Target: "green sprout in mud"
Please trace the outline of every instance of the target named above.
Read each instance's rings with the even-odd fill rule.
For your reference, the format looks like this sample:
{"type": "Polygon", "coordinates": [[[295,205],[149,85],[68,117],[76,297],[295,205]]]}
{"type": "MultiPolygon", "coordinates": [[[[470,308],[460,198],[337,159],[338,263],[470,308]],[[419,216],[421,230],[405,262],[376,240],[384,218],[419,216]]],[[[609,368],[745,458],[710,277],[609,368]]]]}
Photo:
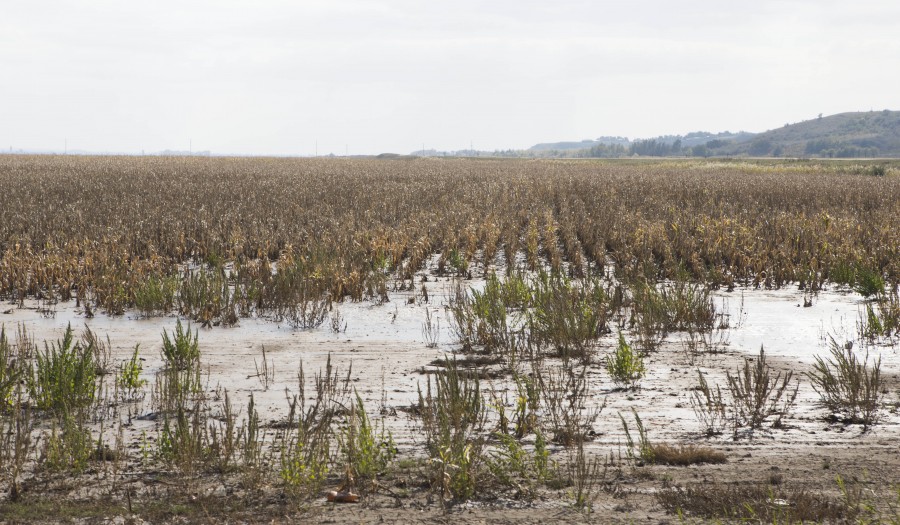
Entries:
{"type": "Polygon", "coordinates": [[[128,400],[133,400],[142,397],[143,391],[143,386],[148,382],[140,377],[143,370],[142,361],[139,355],[139,345],[135,345],[134,350],[130,359],[122,363],[118,376],[116,379],[118,388],[123,399],[128,400]]]}
{"type": "Polygon", "coordinates": [[[618,338],[618,343],[616,349],[607,359],[607,371],[616,383],[622,385],[627,385],[631,388],[636,388],[638,381],[645,375],[645,369],[642,356],[632,348],[625,339],[624,335],[620,332],[618,338]]]}

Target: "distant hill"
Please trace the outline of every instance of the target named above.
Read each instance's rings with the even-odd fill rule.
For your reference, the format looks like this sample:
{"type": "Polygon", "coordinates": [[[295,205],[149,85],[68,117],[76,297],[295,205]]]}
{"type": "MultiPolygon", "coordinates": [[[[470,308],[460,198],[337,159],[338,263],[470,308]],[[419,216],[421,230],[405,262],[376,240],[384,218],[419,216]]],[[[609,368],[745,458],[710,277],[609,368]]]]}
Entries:
{"type": "Polygon", "coordinates": [[[708,155],[730,155],[851,158],[856,157],[900,157],[900,111],[877,111],[843,113],[788,125],[752,136],[747,140],[724,143],[706,144],[708,155]]]}
{"type": "Polygon", "coordinates": [[[680,156],[827,157],[842,158],[865,157],[900,157],[900,111],[877,111],[844,113],[786,125],[780,128],[756,134],[742,131],[734,133],[728,131],[717,133],[698,131],[680,135],[669,135],[652,138],[630,140],[624,137],[606,137],[590,140],[536,144],[521,154],[528,156],[605,157],[646,156],[680,156]]]}
{"type": "Polygon", "coordinates": [[[627,137],[600,137],[594,140],[568,141],[549,143],[539,143],[529,148],[528,151],[535,152],[558,151],[580,150],[589,149],[596,146],[605,145],[618,145],[627,146],[631,143],[627,137]]]}
{"type": "Polygon", "coordinates": [[[733,142],[738,143],[747,141],[752,139],[756,135],[753,133],[742,131],[734,133],[728,131],[717,133],[699,131],[697,132],[691,132],[676,138],[680,138],[683,146],[688,147],[692,147],[701,145],[705,145],[711,142],[714,144],[718,142],[733,142]]]}
{"type": "Polygon", "coordinates": [[[824,116],[760,133],[695,131],[680,135],[667,135],[641,139],[631,139],[620,136],[608,136],[578,141],[563,141],[536,144],[525,150],[482,151],[470,150],[447,151],[419,150],[412,152],[412,156],[467,156],[545,158],[575,158],[594,157],[598,158],[645,157],[820,157],[843,158],[866,157],[900,157],[900,111],[876,111],[843,113],[830,116],[824,116]]]}

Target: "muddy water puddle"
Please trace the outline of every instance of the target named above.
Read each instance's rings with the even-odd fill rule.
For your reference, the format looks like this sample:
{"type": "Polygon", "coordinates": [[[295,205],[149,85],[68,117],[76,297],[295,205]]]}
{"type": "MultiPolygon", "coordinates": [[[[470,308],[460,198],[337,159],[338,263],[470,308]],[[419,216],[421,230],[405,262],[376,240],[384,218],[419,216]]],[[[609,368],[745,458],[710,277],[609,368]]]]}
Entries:
{"type": "MultiPolygon", "coordinates": [[[[234,405],[245,408],[252,393],[263,422],[275,423],[286,418],[289,398],[298,393],[298,374],[301,364],[308,378],[324,368],[329,357],[334,367],[345,374],[349,368],[353,387],[361,395],[370,414],[385,413],[385,421],[401,448],[409,449],[421,441],[406,409],[415,403],[428,378],[422,370],[456,349],[446,306],[455,285],[482,287],[484,281],[431,278],[425,285],[428,295],[427,303],[418,284],[416,291],[395,291],[384,304],[354,303],[335,304],[332,314],[341,320],[333,326],[329,319],[317,329],[299,330],[265,319],[241,319],[236,327],[198,328],[205,384],[213,407],[226,389],[234,405]],[[437,334],[435,347],[428,347],[422,330],[428,308],[437,334]],[[271,375],[269,382],[261,376],[264,349],[271,375]]],[[[618,415],[636,410],[656,440],[695,439],[701,430],[690,404],[690,394],[700,370],[710,382],[725,387],[725,372],[739,367],[745,357],[755,357],[764,345],[771,365],[785,373],[790,369],[801,383],[795,409],[785,429],[761,431],[756,437],[765,440],[787,440],[793,443],[843,440],[860,433],[833,428],[822,421],[824,414],[816,402],[818,397],[804,376],[817,355],[826,355],[826,335],[854,340],[863,298],[848,291],[825,291],[814,297],[812,307],[803,307],[804,294],[794,289],[715,292],[716,307],[728,316],[730,328],[722,331],[718,353],[690,357],[685,349],[684,334],[670,334],[657,352],[647,357],[647,374],[638,390],[626,391],[614,388],[601,360],[615,345],[615,334],[605,336],[598,344],[597,358],[589,373],[592,407],[606,405],[595,424],[595,447],[619,447],[624,437],[618,415]]],[[[114,364],[129,358],[136,344],[143,359],[143,374],[150,388],[163,363],[160,353],[163,331],[173,331],[176,317],[141,319],[134,312],[114,318],[101,314],[89,319],[72,303],[58,304],[52,317],[38,311],[36,303],[26,303],[25,308],[6,306],[0,318],[10,334],[22,322],[39,343],[60,338],[69,322],[78,333],[85,325],[112,342],[114,364]]],[[[882,358],[882,374],[889,379],[890,391],[896,394],[900,357],[896,346],[880,345],[870,350],[882,358]]],[[[131,412],[129,433],[151,432],[155,427],[149,394],[145,400],[122,412],[131,412]]],[[[900,417],[887,412],[882,424],[869,434],[872,439],[896,434],[900,417]]],[[[490,386],[509,404],[516,402],[508,380],[493,379],[490,386]]]]}

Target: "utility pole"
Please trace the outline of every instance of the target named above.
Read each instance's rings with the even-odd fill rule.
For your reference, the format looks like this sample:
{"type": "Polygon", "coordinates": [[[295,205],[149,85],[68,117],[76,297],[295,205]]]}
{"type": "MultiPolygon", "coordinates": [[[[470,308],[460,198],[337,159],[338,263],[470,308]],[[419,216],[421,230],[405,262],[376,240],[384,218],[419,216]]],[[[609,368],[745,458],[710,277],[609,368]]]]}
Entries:
{"type": "Polygon", "coordinates": [[[315,147],[315,157],[319,156],[318,155],[318,142],[316,138],[315,147]]]}
{"type": "Polygon", "coordinates": [[[64,141],[64,155],[67,154],[67,138],[65,138],[64,141]]]}

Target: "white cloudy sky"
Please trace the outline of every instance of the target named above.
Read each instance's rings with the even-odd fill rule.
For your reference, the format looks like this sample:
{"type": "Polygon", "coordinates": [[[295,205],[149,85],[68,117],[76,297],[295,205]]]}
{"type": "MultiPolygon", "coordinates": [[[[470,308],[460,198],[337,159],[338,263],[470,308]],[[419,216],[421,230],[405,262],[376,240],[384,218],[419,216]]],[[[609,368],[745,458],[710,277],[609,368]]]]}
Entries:
{"type": "Polygon", "coordinates": [[[754,2],[645,0],[608,2],[580,0],[535,1],[317,0],[293,1],[6,1],[0,4],[0,149],[63,149],[132,152],[193,148],[221,153],[298,154],[349,153],[407,152],[422,148],[463,149],[523,148],[542,141],[577,140],[606,135],[646,137],[700,130],[760,131],[823,114],[900,108],[900,2],[863,0],[758,1],[754,2]]]}

